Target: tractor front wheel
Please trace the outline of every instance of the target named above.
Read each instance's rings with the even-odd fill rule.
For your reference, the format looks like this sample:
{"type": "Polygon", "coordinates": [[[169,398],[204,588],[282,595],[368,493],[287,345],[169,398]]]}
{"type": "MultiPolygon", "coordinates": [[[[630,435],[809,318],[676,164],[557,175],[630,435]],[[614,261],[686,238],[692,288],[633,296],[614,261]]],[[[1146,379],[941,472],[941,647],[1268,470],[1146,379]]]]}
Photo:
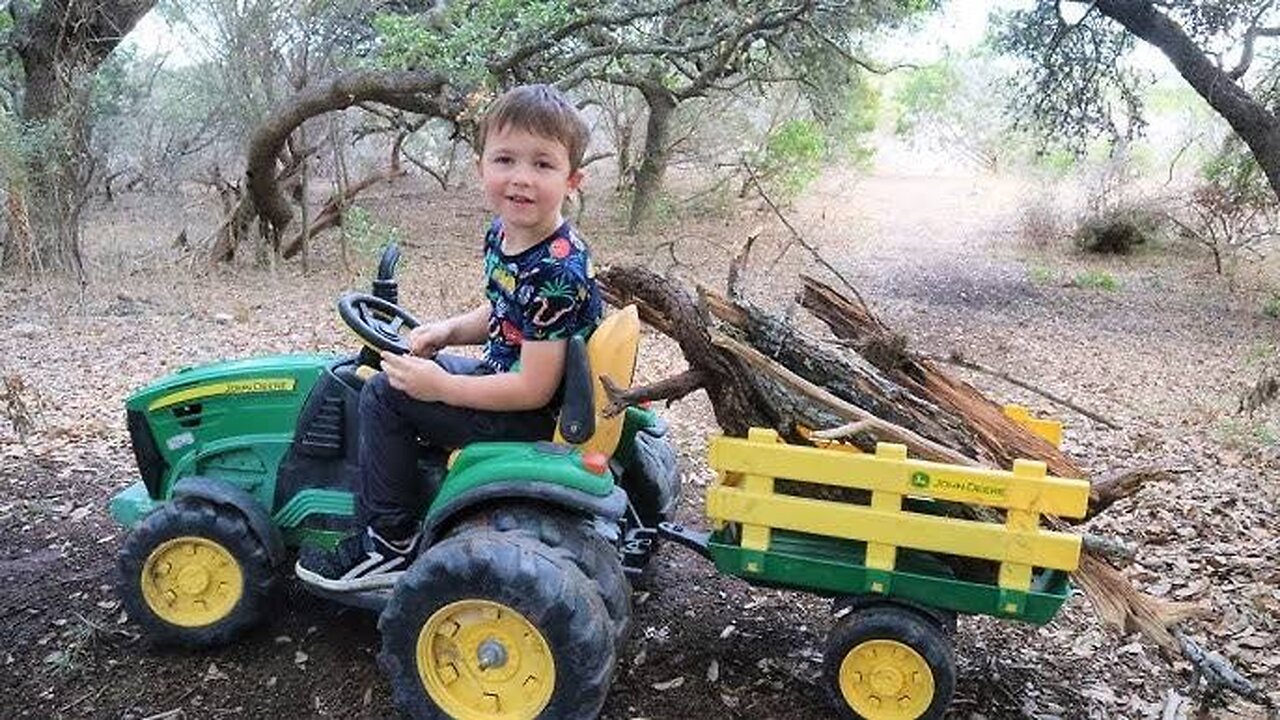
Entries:
{"type": "Polygon", "coordinates": [[[908,608],[874,607],[850,613],[839,619],[829,634],[824,660],[824,677],[828,692],[842,717],[870,720],[913,720],[917,718],[942,718],[954,691],[955,671],[951,642],[939,626],[908,608]]]}
{"type": "Polygon", "coordinates": [[[143,627],[151,641],[194,648],[215,646],[228,643],[267,614],[276,577],[263,544],[254,536],[240,512],[195,499],[182,497],[159,508],[146,517],[128,537],[119,556],[118,592],[127,614],[143,627]]]}
{"type": "Polygon", "coordinates": [[[582,573],[564,549],[551,547],[522,533],[502,532],[476,527],[439,542],[419,557],[401,579],[378,623],[384,643],[378,660],[390,679],[396,704],[412,718],[465,718],[469,720],[531,720],[538,717],[573,719],[597,717],[606,697],[616,659],[611,620],[595,584],[582,573]]]}

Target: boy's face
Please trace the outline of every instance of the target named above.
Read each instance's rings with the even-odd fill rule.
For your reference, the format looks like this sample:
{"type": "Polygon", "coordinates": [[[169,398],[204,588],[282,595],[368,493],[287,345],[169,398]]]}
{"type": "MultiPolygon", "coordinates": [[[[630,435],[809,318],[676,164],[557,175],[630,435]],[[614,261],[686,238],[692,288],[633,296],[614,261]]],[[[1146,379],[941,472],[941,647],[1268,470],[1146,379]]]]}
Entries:
{"type": "Polygon", "coordinates": [[[529,241],[536,242],[552,232],[561,223],[561,206],[568,194],[579,186],[583,177],[581,169],[571,171],[567,148],[559,141],[533,134],[524,130],[509,126],[491,131],[485,139],[483,155],[478,159],[478,168],[487,202],[509,230],[534,236],[529,241]]]}

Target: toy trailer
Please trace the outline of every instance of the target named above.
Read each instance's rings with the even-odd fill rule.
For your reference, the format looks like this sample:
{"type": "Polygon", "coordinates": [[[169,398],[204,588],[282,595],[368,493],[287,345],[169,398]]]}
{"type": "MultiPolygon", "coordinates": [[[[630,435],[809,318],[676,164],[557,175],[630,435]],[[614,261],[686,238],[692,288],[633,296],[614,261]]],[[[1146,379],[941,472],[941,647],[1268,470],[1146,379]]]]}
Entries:
{"type": "Polygon", "coordinates": [[[1088,482],[1047,476],[1044,463],[1019,459],[1011,472],[908,459],[905,446],[881,443],[874,454],[851,452],[847,446],[819,448],[784,444],[773,430],[751,429],[747,439],[714,438],[709,449],[709,463],[719,476],[707,492],[706,509],[714,530],[704,535],[669,526],[663,530],[711,558],[719,570],[759,585],[797,589],[833,596],[836,617],[824,655],[824,682],[842,717],[884,720],[943,716],[955,686],[952,640],[957,613],[983,614],[1041,624],[1051,620],[1071,592],[1067,574],[1078,567],[1081,537],[1039,528],[1042,514],[1081,518],[1087,510],[1088,482]],[[989,507],[996,523],[958,517],[959,503],[989,507]]]}

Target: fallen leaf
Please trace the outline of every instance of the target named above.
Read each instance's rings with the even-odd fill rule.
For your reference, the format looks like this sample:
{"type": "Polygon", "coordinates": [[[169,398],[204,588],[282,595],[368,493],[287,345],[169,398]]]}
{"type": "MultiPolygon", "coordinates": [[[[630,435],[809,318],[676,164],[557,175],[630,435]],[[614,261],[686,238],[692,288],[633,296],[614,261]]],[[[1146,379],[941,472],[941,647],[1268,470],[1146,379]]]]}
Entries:
{"type": "Polygon", "coordinates": [[[650,686],[654,689],[660,691],[665,691],[678,688],[684,685],[685,679],[683,676],[679,676],[670,680],[654,683],[650,686]]]}

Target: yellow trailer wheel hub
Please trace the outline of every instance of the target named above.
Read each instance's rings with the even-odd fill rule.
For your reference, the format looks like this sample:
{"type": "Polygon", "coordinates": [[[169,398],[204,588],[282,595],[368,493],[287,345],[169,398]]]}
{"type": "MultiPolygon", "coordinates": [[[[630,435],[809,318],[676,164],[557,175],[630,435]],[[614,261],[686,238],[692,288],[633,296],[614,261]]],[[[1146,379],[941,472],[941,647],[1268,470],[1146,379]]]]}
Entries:
{"type": "Polygon", "coordinates": [[[848,652],[841,663],[839,673],[840,690],[845,700],[856,713],[869,720],[913,720],[923,715],[933,701],[935,689],[933,675],[926,660],[910,646],[893,640],[875,639],[859,643],[848,652]]]}
{"type": "Polygon", "coordinates": [[[211,625],[229,616],[242,597],[244,584],[243,573],[234,555],[222,545],[211,539],[195,536],[181,536],[162,543],[149,554],[143,566],[140,580],[142,594],[147,605],[161,620],[182,627],[201,627],[211,625]]]}
{"type": "Polygon", "coordinates": [[[549,703],[555,687],[555,663],[549,646],[540,631],[519,612],[505,605],[487,600],[473,599],[456,601],[438,610],[429,617],[419,634],[416,651],[419,676],[427,693],[440,708],[457,720],[531,720],[537,717],[549,703]]]}

